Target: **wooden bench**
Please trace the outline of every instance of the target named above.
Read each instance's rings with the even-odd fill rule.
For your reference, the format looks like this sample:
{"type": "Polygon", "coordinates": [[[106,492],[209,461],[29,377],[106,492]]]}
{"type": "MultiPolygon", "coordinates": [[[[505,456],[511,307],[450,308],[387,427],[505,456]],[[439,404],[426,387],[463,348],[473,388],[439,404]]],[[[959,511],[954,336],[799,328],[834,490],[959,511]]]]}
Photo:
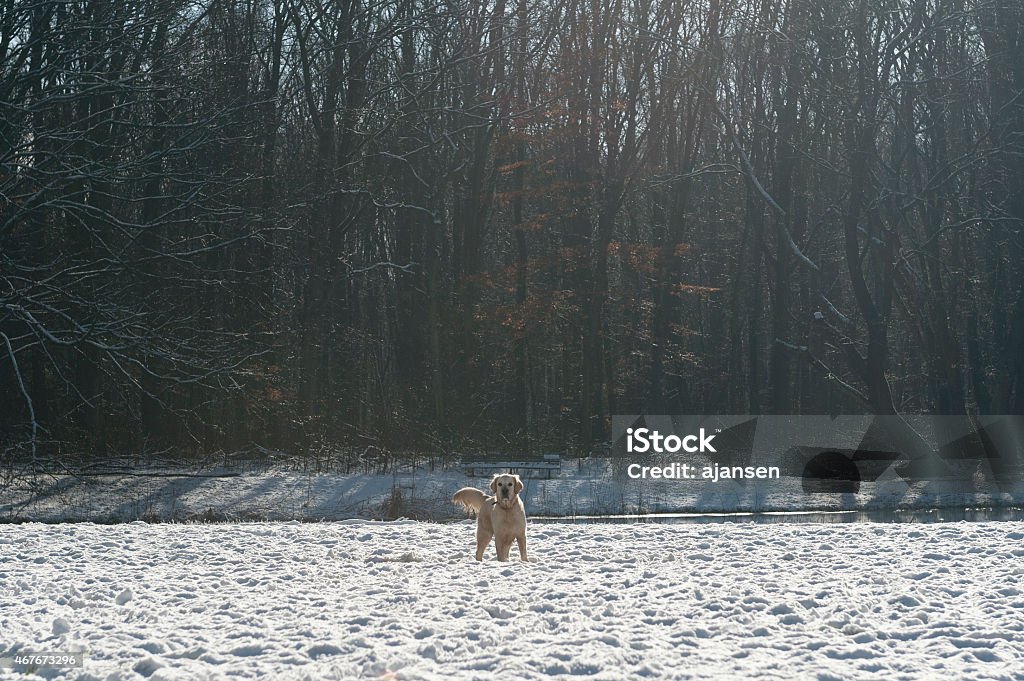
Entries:
{"type": "Polygon", "coordinates": [[[463,458],[461,465],[468,477],[488,477],[497,473],[509,473],[518,474],[522,477],[542,477],[550,479],[561,470],[561,454],[555,453],[546,453],[540,457],[520,458],[514,460],[500,456],[491,455],[463,458]]]}

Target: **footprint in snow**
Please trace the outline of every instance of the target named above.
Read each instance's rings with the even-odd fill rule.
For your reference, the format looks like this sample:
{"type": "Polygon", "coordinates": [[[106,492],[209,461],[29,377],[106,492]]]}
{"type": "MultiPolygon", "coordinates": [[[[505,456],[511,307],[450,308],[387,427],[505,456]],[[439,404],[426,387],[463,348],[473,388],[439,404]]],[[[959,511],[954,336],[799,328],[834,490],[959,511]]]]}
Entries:
{"type": "Polygon", "coordinates": [[[311,647],[307,650],[307,655],[312,659],[317,659],[323,657],[335,656],[343,653],[342,649],[334,645],[328,644],[319,644],[311,647]]]}
{"type": "Polygon", "coordinates": [[[504,609],[499,606],[493,605],[489,606],[484,606],[484,610],[493,618],[500,619],[509,619],[514,617],[515,613],[504,609]]]}

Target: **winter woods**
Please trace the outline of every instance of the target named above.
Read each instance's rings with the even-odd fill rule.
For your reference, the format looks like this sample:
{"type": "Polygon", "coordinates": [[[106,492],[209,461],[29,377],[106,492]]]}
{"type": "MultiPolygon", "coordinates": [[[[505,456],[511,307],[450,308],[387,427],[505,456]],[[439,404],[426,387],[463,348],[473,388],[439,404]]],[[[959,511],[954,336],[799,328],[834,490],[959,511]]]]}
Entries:
{"type": "Polygon", "coordinates": [[[202,1],[13,0],[0,6],[0,436],[7,451],[120,451],[171,446],[198,453],[255,442],[293,452],[327,444],[446,450],[470,442],[491,446],[589,448],[606,438],[612,413],[1022,413],[1024,392],[1024,9],[1010,0],[704,0],[678,3],[659,0],[224,0],[202,1]]]}

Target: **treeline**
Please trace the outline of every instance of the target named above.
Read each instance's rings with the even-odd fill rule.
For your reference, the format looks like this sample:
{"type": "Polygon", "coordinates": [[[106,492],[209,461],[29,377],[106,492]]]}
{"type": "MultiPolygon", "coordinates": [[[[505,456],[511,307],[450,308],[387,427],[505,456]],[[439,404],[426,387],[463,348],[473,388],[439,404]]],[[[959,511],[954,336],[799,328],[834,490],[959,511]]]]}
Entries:
{"type": "Polygon", "coordinates": [[[14,0],[0,5],[0,435],[8,452],[209,451],[255,443],[296,452],[335,447],[452,450],[468,447],[564,448],[584,452],[607,438],[612,413],[1024,413],[1024,8],[1014,0],[147,0],[14,0]]]}

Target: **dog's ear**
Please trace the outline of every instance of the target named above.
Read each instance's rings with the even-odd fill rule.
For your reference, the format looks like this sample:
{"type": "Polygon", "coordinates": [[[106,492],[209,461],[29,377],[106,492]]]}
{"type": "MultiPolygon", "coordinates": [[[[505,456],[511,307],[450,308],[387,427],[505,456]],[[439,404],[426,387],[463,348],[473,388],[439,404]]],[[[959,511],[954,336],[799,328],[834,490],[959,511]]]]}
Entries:
{"type": "Polygon", "coordinates": [[[522,490],[524,486],[520,479],[519,475],[515,475],[514,477],[515,485],[514,489],[516,495],[522,490]]]}
{"type": "Polygon", "coordinates": [[[496,474],[492,477],[491,483],[490,481],[489,487],[492,492],[492,493],[496,494],[496,486],[497,480],[500,476],[496,474]]]}

